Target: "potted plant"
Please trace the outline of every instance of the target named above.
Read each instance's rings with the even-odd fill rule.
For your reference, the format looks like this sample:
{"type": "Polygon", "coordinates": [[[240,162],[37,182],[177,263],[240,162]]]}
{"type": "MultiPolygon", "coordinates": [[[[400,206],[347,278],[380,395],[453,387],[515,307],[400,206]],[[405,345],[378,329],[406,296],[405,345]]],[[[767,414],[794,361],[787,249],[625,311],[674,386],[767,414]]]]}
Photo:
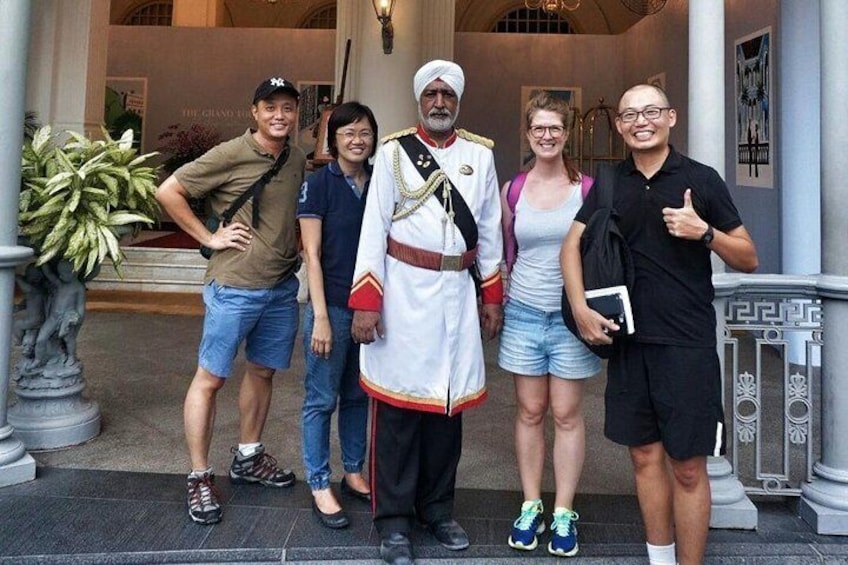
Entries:
{"type": "Polygon", "coordinates": [[[85,281],[93,277],[104,260],[111,259],[119,273],[124,254],[118,242],[123,234],[140,229],[141,224],[152,224],[159,211],[155,196],[157,169],[145,164],[155,153],[141,155],[132,147],[133,131],[128,129],[117,141],[104,132],[104,140],[91,140],[73,131],[59,137],[47,126],[38,129],[24,144],[22,155],[22,182],[19,205],[19,233],[22,243],[34,249],[35,259],[17,279],[25,300],[13,323],[13,334],[21,347],[21,356],[14,373],[17,401],[8,411],[8,418],[27,447],[46,449],[79,444],[99,434],[100,418],[97,404],[82,398],[84,383],[81,364],[76,353],[76,339],[85,315],[85,281]]]}
{"type": "Polygon", "coordinates": [[[36,266],[44,265],[54,259],[66,259],[73,263],[74,271],[88,278],[108,255],[118,269],[124,257],[118,242],[125,230],[137,231],[142,224],[153,224],[158,214],[158,205],[155,199],[157,170],[145,164],[155,153],[141,155],[132,147],[133,131],[128,129],[119,140],[114,140],[105,131],[103,140],[93,141],[78,133],[66,132],[69,138],[61,144],[48,125],[37,130],[32,139],[24,145],[22,159],[22,183],[19,205],[19,232],[36,252],[36,266]]]}

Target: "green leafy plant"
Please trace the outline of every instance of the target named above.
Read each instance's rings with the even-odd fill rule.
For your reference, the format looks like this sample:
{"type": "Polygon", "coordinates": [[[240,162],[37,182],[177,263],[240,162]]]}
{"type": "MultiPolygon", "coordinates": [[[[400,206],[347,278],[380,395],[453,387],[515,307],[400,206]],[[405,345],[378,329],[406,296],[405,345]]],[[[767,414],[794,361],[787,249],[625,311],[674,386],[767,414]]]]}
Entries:
{"type": "Polygon", "coordinates": [[[36,266],[44,265],[56,257],[71,260],[75,270],[87,278],[108,255],[118,270],[124,256],[119,244],[120,235],[130,231],[137,232],[142,224],[153,224],[159,210],[155,197],[157,169],[144,164],[157,153],[140,154],[132,148],[133,132],[128,129],[117,142],[104,131],[105,139],[93,141],[76,132],[66,132],[66,141],[60,142],[48,125],[37,130],[32,139],[24,144],[22,158],[22,183],[19,205],[19,232],[36,251],[36,266]]]}

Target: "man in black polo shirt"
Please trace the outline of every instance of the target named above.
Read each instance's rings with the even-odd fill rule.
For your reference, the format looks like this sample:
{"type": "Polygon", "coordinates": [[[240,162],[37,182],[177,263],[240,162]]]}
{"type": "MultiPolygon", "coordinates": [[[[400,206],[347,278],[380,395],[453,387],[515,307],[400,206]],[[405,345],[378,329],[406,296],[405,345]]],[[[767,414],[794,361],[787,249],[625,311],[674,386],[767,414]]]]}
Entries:
{"type": "MultiPolygon", "coordinates": [[[[715,170],[681,155],[669,143],[669,132],[676,122],[676,114],[662,89],[639,84],[626,91],[619,102],[616,126],[631,154],[615,171],[614,207],[620,215],[619,225],[628,243],[635,267],[635,282],[631,294],[636,332],[609,361],[606,400],[605,436],[630,448],[651,565],[702,563],[708,530],[711,504],[706,456],[724,453],[723,414],[719,362],[716,351],[716,327],[710,256],[712,250],[731,268],[751,273],[759,265],[755,247],[737,212],[724,182],[715,170]]],[[[583,338],[594,344],[612,343],[609,334],[619,327],[588,307],[585,300],[579,242],[588,220],[598,204],[595,192],[591,191],[563,245],[562,262],[565,285],[573,313],[583,338]]]]}

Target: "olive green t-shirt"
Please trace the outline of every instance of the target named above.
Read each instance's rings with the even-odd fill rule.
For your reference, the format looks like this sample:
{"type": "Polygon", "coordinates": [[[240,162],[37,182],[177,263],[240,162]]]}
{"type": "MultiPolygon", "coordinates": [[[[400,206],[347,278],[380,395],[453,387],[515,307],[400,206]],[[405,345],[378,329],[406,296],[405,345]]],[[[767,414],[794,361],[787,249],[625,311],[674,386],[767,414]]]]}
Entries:
{"type": "MultiPolygon", "coordinates": [[[[216,251],[211,257],[205,276],[205,283],[214,280],[220,285],[255,289],[272,287],[282,280],[294,274],[298,266],[298,250],[296,232],[296,208],[299,192],[303,180],[306,157],[299,147],[291,147],[290,156],[279,172],[263,189],[260,196],[259,227],[252,228],[253,198],[248,199],[232,218],[250,227],[253,239],[245,251],[230,249],[216,251]]],[[[273,166],[276,158],[253,139],[252,133],[249,128],[242,136],[219,144],[197,159],[177,169],[173,174],[192,198],[207,196],[214,212],[220,216],[240,195],[273,166]]]]}

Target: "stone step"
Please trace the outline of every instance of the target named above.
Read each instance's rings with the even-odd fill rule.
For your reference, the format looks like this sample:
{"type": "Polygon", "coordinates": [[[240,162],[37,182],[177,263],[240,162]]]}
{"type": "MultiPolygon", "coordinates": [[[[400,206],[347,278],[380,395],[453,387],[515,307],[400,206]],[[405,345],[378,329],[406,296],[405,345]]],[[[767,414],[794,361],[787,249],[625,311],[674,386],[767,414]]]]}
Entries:
{"type": "Polygon", "coordinates": [[[204,315],[204,305],[201,293],[188,293],[184,292],[176,293],[105,289],[94,289],[88,288],[86,295],[86,311],[121,312],[173,315],[200,316],[204,315]]]}
{"type": "Polygon", "coordinates": [[[125,259],[121,266],[121,277],[110,260],[104,262],[97,277],[86,284],[90,290],[114,290],[148,292],[183,293],[201,293],[207,262],[195,249],[153,248],[134,246],[123,248],[125,259]]]}
{"type": "MultiPolygon", "coordinates": [[[[86,286],[89,291],[121,291],[131,293],[180,293],[201,294],[203,286],[203,281],[208,261],[195,249],[160,248],[134,246],[122,248],[126,257],[121,265],[121,277],[110,260],[106,260],[101,266],[99,274],[92,280],[87,282],[86,286]]],[[[303,264],[297,274],[300,284],[298,302],[305,303],[308,297],[305,268],[303,264]]]]}

